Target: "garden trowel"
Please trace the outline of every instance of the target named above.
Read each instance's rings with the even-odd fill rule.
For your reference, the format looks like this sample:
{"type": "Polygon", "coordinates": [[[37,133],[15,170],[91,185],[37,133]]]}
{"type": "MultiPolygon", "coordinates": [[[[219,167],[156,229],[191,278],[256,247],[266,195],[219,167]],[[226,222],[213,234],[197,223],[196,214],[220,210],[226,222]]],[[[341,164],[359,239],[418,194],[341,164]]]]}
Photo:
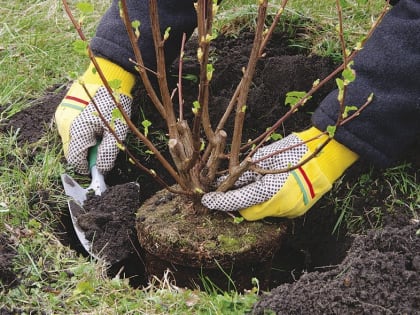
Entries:
{"type": "Polygon", "coordinates": [[[89,255],[99,260],[99,258],[92,251],[92,243],[87,239],[84,231],[77,222],[77,217],[84,212],[83,205],[87,198],[88,193],[92,191],[97,195],[101,195],[107,188],[103,174],[100,173],[96,166],[97,151],[99,143],[90,149],[88,155],[89,166],[92,178],[90,185],[86,188],[82,188],[72,177],[66,174],[61,175],[62,184],[64,185],[65,194],[71,198],[68,202],[69,211],[72,223],[77,236],[80,242],[89,255]]]}

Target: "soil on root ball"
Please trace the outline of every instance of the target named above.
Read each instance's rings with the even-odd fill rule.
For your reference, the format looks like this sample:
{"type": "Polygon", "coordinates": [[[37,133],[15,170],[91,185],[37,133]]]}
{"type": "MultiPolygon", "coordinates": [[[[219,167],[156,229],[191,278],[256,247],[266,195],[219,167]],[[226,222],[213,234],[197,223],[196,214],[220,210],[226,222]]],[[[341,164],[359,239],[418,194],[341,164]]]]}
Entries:
{"type": "Polygon", "coordinates": [[[161,190],[145,201],[138,211],[136,224],[137,234],[141,245],[145,252],[146,273],[148,277],[156,276],[162,278],[167,269],[171,270],[178,286],[192,287],[197,286],[203,288],[208,284],[205,279],[210,279],[211,283],[223,290],[235,288],[240,291],[253,288],[252,278],[257,278],[262,289],[269,289],[271,269],[273,257],[281,246],[282,238],[286,232],[285,224],[277,224],[264,221],[248,222],[236,222],[231,215],[236,215],[237,220],[241,216],[236,213],[229,215],[223,212],[213,212],[197,215],[192,207],[192,202],[184,196],[174,194],[165,190],[161,190]]]}

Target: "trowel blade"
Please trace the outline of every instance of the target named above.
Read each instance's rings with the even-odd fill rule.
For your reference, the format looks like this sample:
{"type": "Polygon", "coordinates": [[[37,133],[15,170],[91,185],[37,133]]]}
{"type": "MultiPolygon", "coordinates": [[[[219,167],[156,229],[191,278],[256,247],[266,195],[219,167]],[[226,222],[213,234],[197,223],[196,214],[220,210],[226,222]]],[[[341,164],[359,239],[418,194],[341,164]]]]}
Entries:
{"type": "Polygon", "coordinates": [[[77,220],[77,216],[82,213],[84,213],[82,206],[73,200],[69,200],[68,203],[69,210],[72,223],[76,234],[81,244],[88,254],[95,258],[99,260],[99,256],[98,258],[92,251],[92,243],[87,239],[84,231],[79,225],[77,220]]]}
{"type": "Polygon", "coordinates": [[[61,177],[62,182],[66,195],[70,197],[82,206],[87,198],[88,190],[83,188],[70,176],[66,174],[62,174],[61,177]]]}
{"type": "Polygon", "coordinates": [[[78,223],[77,218],[79,215],[85,213],[85,211],[83,208],[83,204],[87,197],[88,190],[83,188],[70,176],[66,174],[62,174],[61,177],[62,182],[66,195],[73,199],[68,200],[68,206],[71,219],[74,230],[81,244],[88,254],[99,261],[101,259],[93,253],[92,248],[92,243],[86,237],[85,231],[82,229],[78,223]]]}

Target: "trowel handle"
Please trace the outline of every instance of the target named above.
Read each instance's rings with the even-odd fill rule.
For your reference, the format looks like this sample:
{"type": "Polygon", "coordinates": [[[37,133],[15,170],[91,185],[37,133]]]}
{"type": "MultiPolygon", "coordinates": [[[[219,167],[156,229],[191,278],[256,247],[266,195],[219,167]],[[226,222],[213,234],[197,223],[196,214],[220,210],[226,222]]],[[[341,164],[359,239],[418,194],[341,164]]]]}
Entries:
{"type": "Polygon", "coordinates": [[[91,172],[92,180],[90,185],[88,189],[92,189],[94,190],[96,195],[101,195],[107,188],[104,178],[104,174],[100,173],[96,166],[97,157],[98,151],[98,147],[100,143],[100,141],[98,141],[96,145],[90,148],[88,152],[88,156],[89,168],[91,172]]]}
{"type": "Polygon", "coordinates": [[[89,148],[88,153],[88,157],[89,169],[92,170],[92,169],[96,164],[98,152],[98,148],[100,143],[102,142],[98,141],[97,144],[92,147],[89,148]]]}

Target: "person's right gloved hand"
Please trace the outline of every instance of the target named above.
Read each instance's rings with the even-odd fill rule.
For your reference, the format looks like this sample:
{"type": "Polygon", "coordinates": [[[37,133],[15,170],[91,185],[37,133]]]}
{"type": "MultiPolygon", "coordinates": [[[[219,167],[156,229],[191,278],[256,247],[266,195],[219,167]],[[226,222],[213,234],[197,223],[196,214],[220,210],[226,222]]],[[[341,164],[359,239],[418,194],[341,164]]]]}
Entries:
{"type": "MultiPolygon", "coordinates": [[[[243,173],[236,182],[234,189],[224,192],[215,191],[204,194],[201,201],[204,206],[212,210],[225,211],[238,211],[248,221],[260,220],[266,217],[279,217],[294,218],[304,214],[327,192],[332,188],[332,184],[342,175],[344,171],[358,159],[358,155],[340,143],[333,139],[314,157],[313,153],[329,138],[314,126],[304,131],[291,134],[284,138],[264,147],[259,148],[251,159],[255,161],[261,160],[257,164],[261,169],[270,170],[286,169],[292,166],[298,165],[312,156],[309,161],[289,172],[261,174],[250,170],[243,173]]],[[[224,178],[222,177],[216,180],[216,186],[224,178]]]]}
{"type": "MultiPolygon", "coordinates": [[[[105,173],[113,168],[119,149],[115,138],[98,115],[95,107],[81,84],[82,82],[86,87],[100,111],[107,121],[110,122],[112,118],[112,112],[116,107],[114,102],[91,63],[88,69],[83,75],[80,80],[73,83],[63,100],[58,106],[55,113],[55,119],[59,133],[62,139],[64,154],[69,164],[74,167],[77,172],[83,174],[87,174],[90,172],[88,164],[88,150],[97,143],[98,139],[102,139],[98,149],[96,165],[100,173],[105,173]]],[[[135,83],[135,76],[114,63],[102,58],[96,58],[100,68],[108,81],[117,80],[121,82],[118,92],[120,102],[127,114],[131,116],[131,108],[132,100],[131,91],[135,83]]],[[[117,119],[114,122],[114,129],[117,135],[121,140],[125,139],[128,129],[126,123],[117,119]]]]}

